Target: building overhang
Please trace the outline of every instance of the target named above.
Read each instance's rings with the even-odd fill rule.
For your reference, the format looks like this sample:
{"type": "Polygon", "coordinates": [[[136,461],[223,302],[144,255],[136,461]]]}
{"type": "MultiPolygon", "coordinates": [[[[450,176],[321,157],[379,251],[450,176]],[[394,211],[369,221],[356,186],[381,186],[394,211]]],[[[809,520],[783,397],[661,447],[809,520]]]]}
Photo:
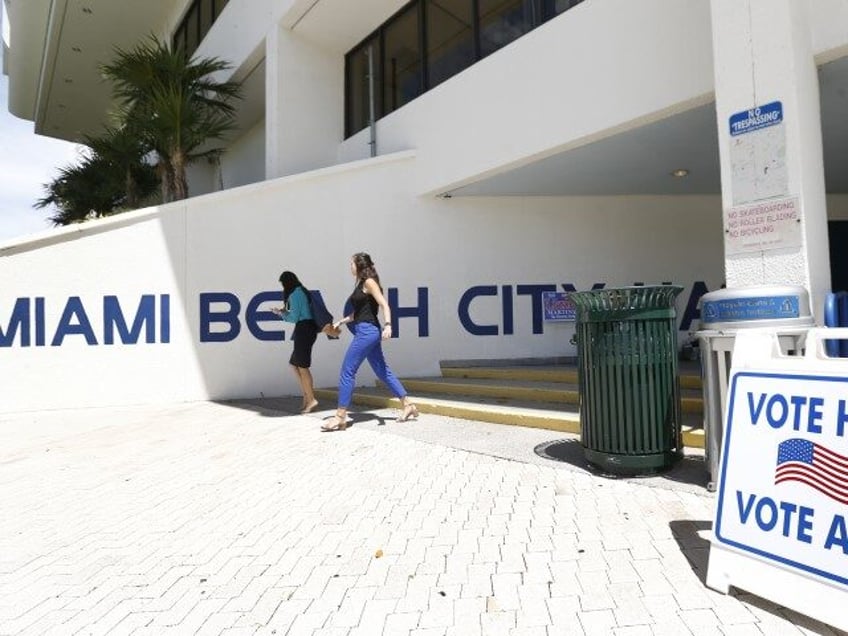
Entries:
{"type": "Polygon", "coordinates": [[[405,6],[409,0],[322,0],[318,3],[314,0],[294,0],[282,17],[280,25],[329,50],[344,54],[374,31],[392,15],[405,6]]]}
{"type": "Polygon", "coordinates": [[[106,122],[112,104],[110,87],[102,79],[99,66],[112,58],[116,43],[129,46],[151,34],[160,34],[173,10],[173,0],[145,0],[141,2],[116,2],[112,0],[4,0],[9,32],[7,67],[9,78],[9,111],[18,117],[34,122],[37,134],[73,141],[80,141],[84,135],[96,135],[106,122]]]}

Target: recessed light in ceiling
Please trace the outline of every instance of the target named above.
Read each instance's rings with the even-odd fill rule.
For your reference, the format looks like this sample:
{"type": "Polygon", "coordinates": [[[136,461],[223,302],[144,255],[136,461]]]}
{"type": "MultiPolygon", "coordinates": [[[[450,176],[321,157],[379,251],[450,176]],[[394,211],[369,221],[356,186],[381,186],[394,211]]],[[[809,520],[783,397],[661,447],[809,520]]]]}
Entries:
{"type": "Polygon", "coordinates": [[[674,169],[670,174],[674,177],[677,178],[683,178],[689,176],[689,170],[684,168],[674,169]]]}

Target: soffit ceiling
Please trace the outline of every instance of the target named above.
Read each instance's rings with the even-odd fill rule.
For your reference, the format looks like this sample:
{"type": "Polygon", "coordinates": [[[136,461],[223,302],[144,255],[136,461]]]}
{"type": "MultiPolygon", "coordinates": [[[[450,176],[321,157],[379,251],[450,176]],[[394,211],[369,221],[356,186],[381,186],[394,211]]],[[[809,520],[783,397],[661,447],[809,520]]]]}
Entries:
{"type": "MultiPolygon", "coordinates": [[[[717,194],[721,192],[717,125],[714,102],[660,121],[508,170],[449,192],[452,196],[586,195],[717,194]],[[690,171],[686,178],[676,178],[670,173],[681,168],[690,171]]],[[[819,71],[826,191],[830,193],[848,193],[848,57],[821,66],[819,71]]]]}
{"type": "Polygon", "coordinates": [[[111,104],[110,88],[101,77],[99,66],[113,57],[115,44],[130,46],[138,40],[139,34],[159,33],[173,11],[173,0],[146,0],[134,2],[116,2],[112,0],[72,0],[55,2],[54,8],[57,12],[55,27],[52,33],[58,33],[58,37],[48,38],[44,89],[35,117],[36,133],[76,141],[86,134],[97,134],[103,121],[103,115],[109,111],[111,104]]]}
{"type": "MultiPolygon", "coordinates": [[[[720,193],[717,133],[713,104],[708,104],[666,119],[493,175],[452,191],[452,195],[551,195],[682,194],[720,193]],[[669,174],[678,167],[690,170],[687,179],[674,179],[669,174]]],[[[146,0],[142,2],[116,2],[109,0],[56,2],[63,7],[60,36],[48,46],[46,95],[36,116],[37,133],[78,141],[83,134],[96,134],[111,103],[109,87],[100,77],[99,64],[111,58],[115,42],[135,42],[139,33],[161,31],[173,8],[171,0],[146,0]]],[[[827,192],[848,194],[848,58],[842,58],[819,68],[827,192]]],[[[330,0],[312,5],[293,18],[296,31],[305,36],[323,38],[327,45],[342,51],[357,43],[342,34],[368,32],[367,24],[353,30],[339,18],[328,23],[325,13],[335,7],[345,20],[355,20],[357,15],[375,15],[350,10],[350,0],[330,0]],[[322,34],[318,34],[318,24],[325,25],[322,34]]],[[[240,119],[241,126],[249,125],[264,115],[264,63],[251,74],[246,86],[245,112],[240,119]]],[[[358,0],[392,7],[403,5],[403,0],[358,0]]]]}

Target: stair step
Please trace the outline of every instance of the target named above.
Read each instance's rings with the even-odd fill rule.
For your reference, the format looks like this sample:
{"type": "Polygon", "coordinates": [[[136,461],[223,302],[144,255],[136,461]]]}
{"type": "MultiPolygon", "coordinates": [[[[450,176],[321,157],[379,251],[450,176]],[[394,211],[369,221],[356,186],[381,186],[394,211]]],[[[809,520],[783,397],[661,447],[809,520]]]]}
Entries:
{"type": "MultiPolygon", "coordinates": [[[[499,399],[579,405],[579,392],[577,384],[545,381],[517,380],[504,374],[496,378],[440,377],[418,378],[405,378],[401,380],[409,392],[415,395],[433,393],[443,394],[451,396],[459,395],[499,399]]],[[[700,390],[681,389],[681,406],[684,413],[703,414],[703,402],[700,390]]]]}
{"type": "MultiPolygon", "coordinates": [[[[441,373],[443,378],[488,379],[506,379],[520,381],[578,384],[578,370],[576,366],[561,364],[560,365],[498,366],[442,366],[441,373]]],[[[681,362],[679,376],[681,389],[703,390],[699,367],[687,362],[681,362]]]]}
{"type": "MultiPolygon", "coordinates": [[[[481,398],[464,395],[424,394],[415,391],[415,400],[420,412],[483,422],[538,428],[573,434],[581,433],[578,406],[552,402],[524,402],[499,398],[481,398]]],[[[381,387],[367,388],[359,387],[354,391],[353,404],[377,408],[401,408],[400,400],[391,396],[381,387]]],[[[692,448],[704,448],[703,431],[700,427],[702,420],[695,414],[685,414],[683,429],[683,445],[692,448]]],[[[335,402],[338,393],[336,389],[315,389],[315,397],[335,402]]]]}

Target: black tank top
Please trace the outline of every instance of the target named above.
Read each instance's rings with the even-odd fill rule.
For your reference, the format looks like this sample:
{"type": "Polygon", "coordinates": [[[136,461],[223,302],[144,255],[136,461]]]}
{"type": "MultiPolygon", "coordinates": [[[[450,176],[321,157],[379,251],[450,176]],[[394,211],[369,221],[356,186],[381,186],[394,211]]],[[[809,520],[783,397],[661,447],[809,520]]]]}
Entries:
{"type": "Polygon", "coordinates": [[[371,295],[363,291],[364,281],[358,280],[349,300],[353,308],[353,322],[364,322],[373,324],[379,326],[378,316],[378,303],[371,295]]]}

